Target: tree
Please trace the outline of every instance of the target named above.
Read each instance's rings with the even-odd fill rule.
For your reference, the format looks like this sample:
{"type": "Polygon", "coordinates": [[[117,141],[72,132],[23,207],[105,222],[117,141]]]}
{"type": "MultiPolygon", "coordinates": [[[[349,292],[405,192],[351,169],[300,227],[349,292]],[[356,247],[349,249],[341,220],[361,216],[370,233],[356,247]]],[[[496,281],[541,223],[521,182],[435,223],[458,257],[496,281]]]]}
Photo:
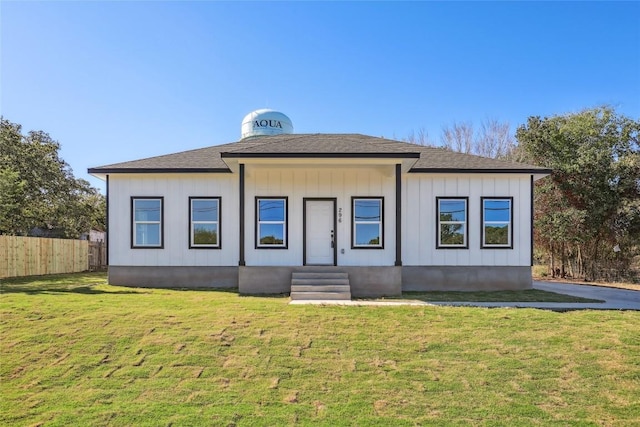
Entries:
{"type": "Polygon", "coordinates": [[[423,128],[421,128],[416,132],[412,130],[409,135],[405,138],[403,140],[410,143],[418,145],[427,146],[434,146],[429,137],[428,132],[423,128]]]}
{"type": "Polygon", "coordinates": [[[460,245],[464,244],[464,230],[462,224],[453,224],[449,222],[454,221],[454,215],[451,213],[440,213],[440,229],[439,227],[440,238],[439,243],[445,245],[460,245]]]}
{"type": "Polygon", "coordinates": [[[536,209],[535,214],[536,242],[548,249],[554,273],[553,259],[560,254],[563,275],[567,258],[573,261],[569,266],[586,279],[597,279],[610,268],[627,269],[634,254],[639,251],[640,233],[640,151],[639,146],[640,122],[617,114],[610,107],[599,107],[572,114],[547,118],[530,117],[525,125],[520,126],[516,132],[520,147],[520,155],[529,162],[552,169],[553,173],[550,180],[543,180],[536,185],[536,209]],[[612,251],[615,246],[622,248],[620,252],[612,251]]]}
{"type": "Polygon", "coordinates": [[[500,122],[496,119],[486,119],[481,124],[480,132],[476,137],[475,148],[474,153],[481,156],[492,158],[503,158],[509,155],[515,146],[515,141],[510,129],[509,123],[505,122],[500,122]]]}
{"type": "Polygon", "coordinates": [[[515,146],[515,142],[510,130],[510,125],[505,122],[501,122],[496,119],[485,119],[481,124],[480,130],[477,132],[471,122],[455,122],[451,125],[442,126],[441,142],[443,146],[449,150],[492,158],[503,158],[509,155],[515,146]]]}
{"type": "Polygon", "coordinates": [[[454,122],[451,126],[445,125],[442,128],[441,141],[444,147],[450,150],[467,154],[471,154],[473,150],[474,134],[473,124],[470,122],[454,122]]]}
{"type": "Polygon", "coordinates": [[[21,179],[19,173],[8,167],[0,171],[0,230],[14,230],[22,228],[21,220],[23,219],[22,212],[22,205],[25,198],[25,189],[27,182],[21,179]]]}
{"type": "Polygon", "coordinates": [[[69,165],[59,157],[60,144],[43,131],[30,131],[27,135],[23,135],[21,126],[0,117],[0,234],[28,235],[35,227],[47,230],[54,236],[68,238],[75,238],[92,227],[104,229],[106,212],[104,197],[86,181],[75,178],[69,165]]]}

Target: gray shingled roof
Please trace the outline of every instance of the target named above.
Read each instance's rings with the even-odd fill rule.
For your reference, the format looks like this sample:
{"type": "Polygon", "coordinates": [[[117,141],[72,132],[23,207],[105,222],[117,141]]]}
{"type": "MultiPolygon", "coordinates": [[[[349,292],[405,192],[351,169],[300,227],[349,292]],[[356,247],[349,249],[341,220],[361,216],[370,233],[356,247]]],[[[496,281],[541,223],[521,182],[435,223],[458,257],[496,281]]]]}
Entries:
{"type": "Polygon", "coordinates": [[[303,154],[313,156],[320,154],[330,155],[337,154],[358,156],[364,154],[394,157],[398,155],[402,157],[418,157],[419,153],[412,145],[396,141],[356,134],[290,134],[261,137],[252,137],[249,141],[258,140],[265,141],[261,144],[248,147],[236,148],[239,144],[227,153],[223,152],[222,157],[250,157],[256,155],[260,156],[272,154],[274,157],[292,154],[303,154]]]}
{"type": "Polygon", "coordinates": [[[534,173],[548,174],[552,171],[545,168],[527,164],[489,158],[474,155],[455,152],[443,148],[418,146],[421,153],[420,158],[412,167],[410,172],[478,172],[491,171],[495,172],[534,173]]]}
{"type": "Polygon", "coordinates": [[[358,134],[285,134],[281,135],[252,137],[237,142],[104,166],[89,169],[89,173],[164,172],[231,172],[224,159],[260,157],[276,158],[285,157],[347,157],[356,159],[369,157],[390,158],[413,158],[417,160],[410,172],[484,172],[549,173],[547,169],[529,165],[509,162],[449,151],[441,148],[428,147],[392,140],[358,134]]]}

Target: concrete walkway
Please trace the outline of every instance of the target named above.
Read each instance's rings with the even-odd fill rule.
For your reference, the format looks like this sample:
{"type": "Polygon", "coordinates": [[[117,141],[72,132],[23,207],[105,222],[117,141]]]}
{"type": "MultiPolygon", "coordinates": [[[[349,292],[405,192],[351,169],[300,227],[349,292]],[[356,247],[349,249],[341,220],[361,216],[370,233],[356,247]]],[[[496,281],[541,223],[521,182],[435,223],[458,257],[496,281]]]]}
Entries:
{"type": "Polygon", "coordinates": [[[413,306],[432,306],[438,304],[436,303],[426,302],[418,300],[402,300],[398,299],[396,300],[291,300],[289,304],[294,305],[330,305],[353,306],[404,306],[408,305],[413,306]]]}
{"type": "Polygon", "coordinates": [[[455,306],[488,307],[535,308],[559,311],[582,310],[586,309],[605,310],[640,310],[640,291],[628,290],[595,286],[552,282],[542,282],[534,281],[533,285],[534,289],[592,299],[603,300],[603,303],[570,303],[562,302],[556,303],[544,302],[427,302],[416,300],[393,300],[389,301],[361,300],[299,300],[291,301],[290,304],[304,305],[306,304],[327,305],[360,306],[397,306],[402,305],[425,306],[455,306]]]}

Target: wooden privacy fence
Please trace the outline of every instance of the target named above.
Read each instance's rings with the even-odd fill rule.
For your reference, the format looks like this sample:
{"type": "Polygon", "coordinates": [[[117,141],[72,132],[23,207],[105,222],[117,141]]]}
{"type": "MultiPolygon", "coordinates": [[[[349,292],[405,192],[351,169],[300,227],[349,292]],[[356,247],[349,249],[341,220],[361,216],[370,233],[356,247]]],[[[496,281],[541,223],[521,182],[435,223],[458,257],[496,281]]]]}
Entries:
{"type": "Polygon", "coordinates": [[[37,275],[68,273],[85,271],[89,269],[89,253],[88,248],[89,242],[85,240],[73,240],[46,238],[0,235],[0,278],[37,275]]]}
{"type": "Polygon", "coordinates": [[[93,271],[107,268],[106,243],[103,241],[98,241],[96,242],[92,241],[88,243],[89,256],[88,254],[89,270],[93,271]]]}

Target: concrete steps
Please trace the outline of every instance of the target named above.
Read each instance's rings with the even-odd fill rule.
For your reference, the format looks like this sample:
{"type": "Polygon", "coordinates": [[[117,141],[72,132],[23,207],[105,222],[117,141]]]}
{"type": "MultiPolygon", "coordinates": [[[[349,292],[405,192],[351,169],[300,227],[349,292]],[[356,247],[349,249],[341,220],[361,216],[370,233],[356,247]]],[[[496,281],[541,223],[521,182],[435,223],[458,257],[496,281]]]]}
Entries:
{"type": "Polygon", "coordinates": [[[291,291],[290,295],[292,300],[351,300],[351,294],[348,273],[330,272],[293,272],[291,282],[291,291]]]}

